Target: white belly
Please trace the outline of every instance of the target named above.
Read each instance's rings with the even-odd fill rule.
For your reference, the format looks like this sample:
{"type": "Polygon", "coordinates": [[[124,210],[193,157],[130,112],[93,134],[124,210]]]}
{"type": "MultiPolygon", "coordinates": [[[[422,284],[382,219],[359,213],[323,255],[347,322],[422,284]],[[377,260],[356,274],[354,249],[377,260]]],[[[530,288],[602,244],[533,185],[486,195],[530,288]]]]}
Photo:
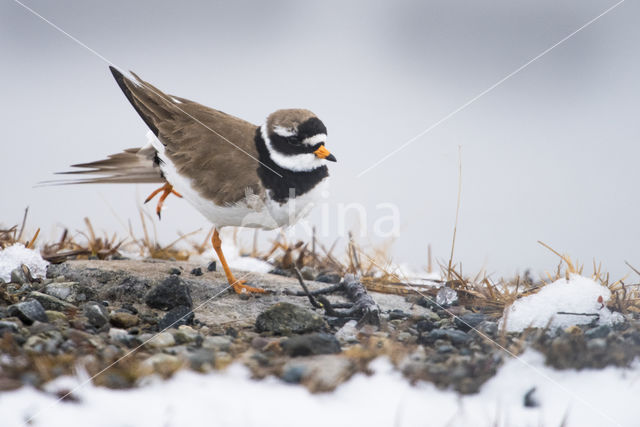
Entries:
{"type": "Polygon", "coordinates": [[[162,160],[161,169],[165,178],[183,198],[193,206],[218,229],[225,226],[240,226],[265,229],[269,230],[293,224],[308,214],[313,207],[315,201],[319,199],[327,184],[327,177],[310,191],[302,195],[289,200],[285,203],[281,204],[272,200],[268,196],[264,198],[254,194],[248,188],[244,199],[232,205],[224,206],[217,206],[213,201],[203,198],[192,186],[191,179],[178,174],[175,167],[164,151],[164,146],[152,132],[147,132],[148,142],[158,151],[158,157],[162,160]]]}

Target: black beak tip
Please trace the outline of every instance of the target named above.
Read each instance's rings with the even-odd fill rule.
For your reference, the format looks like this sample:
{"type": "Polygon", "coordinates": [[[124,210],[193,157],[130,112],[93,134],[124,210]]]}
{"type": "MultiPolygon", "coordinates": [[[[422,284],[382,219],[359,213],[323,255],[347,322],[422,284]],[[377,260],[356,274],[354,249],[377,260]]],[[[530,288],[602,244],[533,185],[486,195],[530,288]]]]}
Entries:
{"type": "Polygon", "coordinates": [[[334,162],[338,162],[337,161],[336,157],[332,154],[331,154],[325,158],[326,160],[334,162]]]}

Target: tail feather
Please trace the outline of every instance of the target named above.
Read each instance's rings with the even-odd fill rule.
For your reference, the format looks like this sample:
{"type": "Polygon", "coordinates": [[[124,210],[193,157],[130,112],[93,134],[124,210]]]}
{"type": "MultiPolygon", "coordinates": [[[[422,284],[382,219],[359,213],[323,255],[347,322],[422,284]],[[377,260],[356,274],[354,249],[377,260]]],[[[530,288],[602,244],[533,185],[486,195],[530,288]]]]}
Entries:
{"type": "Polygon", "coordinates": [[[95,175],[93,177],[47,181],[40,184],[53,185],[86,184],[93,183],[162,183],[166,182],[156,161],[156,151],[150,146],[142,148],[135,148],[127,149],[120,153],[114,154],[105,159],[92,162],[72,165],[72,167],[82,169],[56,173],[59,175],[95,175]]]}

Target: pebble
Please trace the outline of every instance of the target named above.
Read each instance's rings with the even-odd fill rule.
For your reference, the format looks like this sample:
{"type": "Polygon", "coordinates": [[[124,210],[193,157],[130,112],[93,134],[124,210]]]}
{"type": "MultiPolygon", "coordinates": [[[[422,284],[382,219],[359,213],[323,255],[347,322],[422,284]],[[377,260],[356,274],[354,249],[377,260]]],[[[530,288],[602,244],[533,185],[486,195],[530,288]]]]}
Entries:
{"type": "Polygon", "coordinates": [[[215,357],[214,352],[210,349],[203,348],[199,348],[188,354],[188,358],[190,365],[191,369],[201,372],[207,372],[212,370],[215,366],[215,357]]]}
{"type": "Polygon", "coordinates": [[[191,308],[193,305],[189,289],[178,276],[172,275],[159,284],[149,290],[145,297],[145,302],[149,307],[164,310],[168,310],[180,306],[186,306],[191,308]]]}
{"type": "Polygon", "coordinates": [[[292,366],[288,366],[284,371],[281,377],[282,380],[288,383],[293,384],[297,384],[301,382],[305,374],[306,370],[305,366],[299,365],[294,365],[292,366]]]}
{"type": "Polygon", "coordinates": [[[326,328],[327,326],[322,316],[310,310],[297,305],[285,302],[281,302],[270,307],[259,315],[256,320],[255,326],[257,331],[262,332],[271,332],[283,335],[289,335],[293,333],[301,334],[311,332],[316,332],[326,328]]]}
{"type": "Polygon", "coordinates": [[[428,332],[436,328],[436,325],[431,320],[423,319],[425,320],[421,320],[416,323],[416,328],[420,333],[427,332],[428,332]]]}
{"type": "Polygon", "coordinates": [[[231,348],[232,339],[226,336],[208,336],[203,338],[202,347],[204,348],[211,349],[217,351],[227,351],[231,348]]]}
{"type": "Polygon", "coordinates": [[[168,376],[174,373],[182,367],[183,361],[178,357],[171,355],[162,353],[158,353],[149,357],[142,362],[141,367],[146,374],[158,373],[163,376],[168,376]]]}
{"type": "Polygon", "coordinates": [[[23,265],[14,269],[10,272],[10,280],[12,283],[16,283],[21,285],[30,283],[31,275],[29,270],[27,266],[23,264],[23,265]]]}
{"type": "Polygon", "coordinates": [[[8,307],[8,314],[11,316],[16,316],[27,325],[32,325],[35,321],[48,322],[48,319],[46,315],[45,310],[41,304],[41,303],[36,300],[32,299],[12,305],[8,307]]]}
{"type": "Polygon", "coordinates": [[[63,311],[75,310],[78,308],[76,306],[63,300],[53,296],[45,294],[40,292],[34,291],[29,294],[30,297],[40,302],[43,307],[48,310],[63,311]]]}
{"type": "Polygon", "coordinates": [[[203,274],[202,269],[199,267],[198,267],[191,270],[191,274],[195,276],[202,276],[203,274]]]}
{"type": "Polygon", "coordinates": [[[127,331],[122,329],[116,328],[110,328],[108,334],[109,338],[113,341],[119,342],[127,345],[130,337],[127,331]]]}
{"type": "Polygon", "coordinates": [[[158,322],[158,327],[160,330],[164,330],[168,328],[177,328],[184,325],[192,324],[195,316],[193,312],[190,307],[184,306],[178,306],[173,308],[165,314],[163,318],[158,322]]]}
{"type": "Polygon", "coordinates": [[[327,333],[314,333],[312,334],[296,336],[290,338],[281,343],[281,347],[286,354],[291,357],[307,356],[311,355],[340,353],[341,349],[340,344],[336,338],[332,335],[327,333]]]}
{"type": "Polygon", "coordinates": [[[103,305],[96,302],[91,302],[84,305],[83,309],[83,313],[87,318],[90,324],[98,329],[108,323],[109,319],[108,313],[106,309],[103,305]]]}
{"type": "Polygon", "coordinates": [[[603,325],[596,327],[588,330],[584,333],[585,337],[589,339],[600,338],[606,338],[609,334],[611,332],[611,328],[607,325],[603,325]]]}
{"type": "Polygon", "coordinates": [[[157,334],[150,339],[146,344],[147,345],[154,348],[161,348],[173,346],[176,342],[172,334],[168,332],[162,332],[157,334]]]}
{"type": "Polygon", "coordinates": [[[190,343],[195,341],[200,334],[195,330],[189,326],[185,325],[182,325],[178,327],[179,328],[171,331],[177,344],[181,344],[190,343]]]}
{"type": "Polygon", "coordinates": [[[124,312],[112,312],[109,317],[109,320],[112,325],[118,328],[126,329],[135,326],[139,323],[139,319],[136,315],[124,312]]]}
{"type": "Polygon", "coordinates": [[[454,351],[454,347],[450,346],[452,345],[444,344],[446,345],[441,345],[437,347],[436,351],[439,353],[443,354],[450,353],[454,351]]]}
{"type": "Polygon", "coordinates": [[[357,338],[359,331],[357,327],[357,320],[350,320],[341,327],[335,334],[336,339],[342,344],[358,343],[358,338],[357,338]]]}
{"type": "Polygon", "coordinates": [[[354,373],[355,369],[354,365],[348,358],[337,355],[319,355],[306,358],[298,358],[289,360],[282,368],[282,376],[286,374],[289,381],[297,380],[299,382],[304,382],[307,387],[313,392],[326,392],[334,390],[337,386],[349,378],[354,373]]]}
{"type": "Polygon", "coordinates": [[[467,313],[454,319],[454,323],[457,328],[467,333],[471,328],[475,328],[481,323],[486,320],[487,315],[480,313],[467,313]]]}
{"type": "Polygon", "coordinates": [[[318,275],[315,279],[316,281],[326,283],[332,284],[336,284],[340,282],[342,277],[338,274],[334,273],[325,273],[318,275]]]}
{"type": "Polygon", "coordinates": [[[177,268],[172,268],[169,270],[169,274],[174,275],[181,275],[181,270],[177,268]]]}
{"type": "Polygon", "coordinates": [[[18,324],[12,321],[0,320],[0,338],[6,330],[7,331],[14,333],[18,332],[19,328],[18,324]]]}
{"type": "Polygon", "coordinates": [[[50,310],[46,310],[45,313],[47,316],[49,322],[54,323],[59,322],[62,324],[67,324],[67,316],[63,313],[58,311],[50,310]]]}
{"type": "Polygon", "coordinates": [[[421,337],[420,341],[421,343],[430,344],[434,342],[439,339],[448,339],[451,343],[459,345],[468,343],[471,338],[469,335],[464,332],[458,330],[448,329],[434,329],[427,335],[421,337]]]}
{"type": "Polygon", "coordinates": [[[216,271],[217,265],[216,266],[216,261],[213,261],[208,264],[207,269],[209,272],[213,272],[216,271]]]}
{"type": "Polygon", "coordinates": [[[302,276],[305,280],[315,280],[317,273],[314,268],[313,268],[309,266],[305,266],[300,269],[300,272],[302,276]]]}

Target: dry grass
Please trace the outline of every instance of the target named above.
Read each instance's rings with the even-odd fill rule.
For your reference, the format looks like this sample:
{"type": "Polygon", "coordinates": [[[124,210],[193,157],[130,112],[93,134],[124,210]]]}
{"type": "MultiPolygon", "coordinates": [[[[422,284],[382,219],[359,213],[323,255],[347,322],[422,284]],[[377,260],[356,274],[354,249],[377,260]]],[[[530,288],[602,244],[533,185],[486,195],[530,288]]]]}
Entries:
{"type": "MultiPolygon", "coordinates": [[[[311,267],[319,273],[358,274],[367,288],[373,291],[398,294],[418,294],[434,299],[439,286],[444,285],[456,290],[461,304],[472,309],[492,314],[502,313],[505,307],[522,297],[535,293],[547,284],[572,274],[584,274],[584,266],[575,262],[568,256],[559,252],[542,242],[540,244],[559,257],[560,262],[553,272],[547,272],[545,279],[535,282],[527,273],[507,279],[494,280],[483,270],[472,276],[463,274],[462,263],[454,263],[451,257],[446,263],[438,262],[443,280],[414,280],[405,276],[398,268],[390,256],[392,241],[365,249],[350,234],[346,249],[342,255],[336,254],[337,240],[328,248],[317,240],[315,228],[310,242],[291,241],[281,232],[265,251],[258,248],[258,230],[254,231],[252,247],[243,249],[236,231],[233,238],[242,255],[252,256],[272,263],[274,267],[283,270],[290,270],[294,267],[311,267]]],[[[62,262],[69,259],[109,259],[121,256],[121,251],[133,252],[140,256],[161,259],[188,260],[191,255],[200,255],[211,248],[210,239],[213,229],[208,230],[204,235],[200,229],[181,235],[169,244],[161,244],[158,239],[155,223],[150,215],[140,211],[141,231],[137,235],[129,222],[129,236],[120,239],[116,234],[98,236],[90,219],[85,218],[85,230],[77,231],[73,236],[65,229],[58,241],[39,244],[43,257],[53,263],[62,262]],[[182,241],[183,248],[177,248],[182,241]]],[[[640,283],[627,284],[625,278],[612,282],[608,273],[602,272],[602,266],[594,261],[592,278],[610,289],[613,294],[607,305],[616,311],[640,313],[640,283]]],[[[0,249],[18,242],[33,248],[40,229],[27,240],[25,231],[28,209],[21,224],[0,231],[0,249]]],[[[426,272],[432,272],[431,252],[429,248],[426,272]]],[[[627,263],[632,270],[640,276],[640,271],[627,263]]]]}

